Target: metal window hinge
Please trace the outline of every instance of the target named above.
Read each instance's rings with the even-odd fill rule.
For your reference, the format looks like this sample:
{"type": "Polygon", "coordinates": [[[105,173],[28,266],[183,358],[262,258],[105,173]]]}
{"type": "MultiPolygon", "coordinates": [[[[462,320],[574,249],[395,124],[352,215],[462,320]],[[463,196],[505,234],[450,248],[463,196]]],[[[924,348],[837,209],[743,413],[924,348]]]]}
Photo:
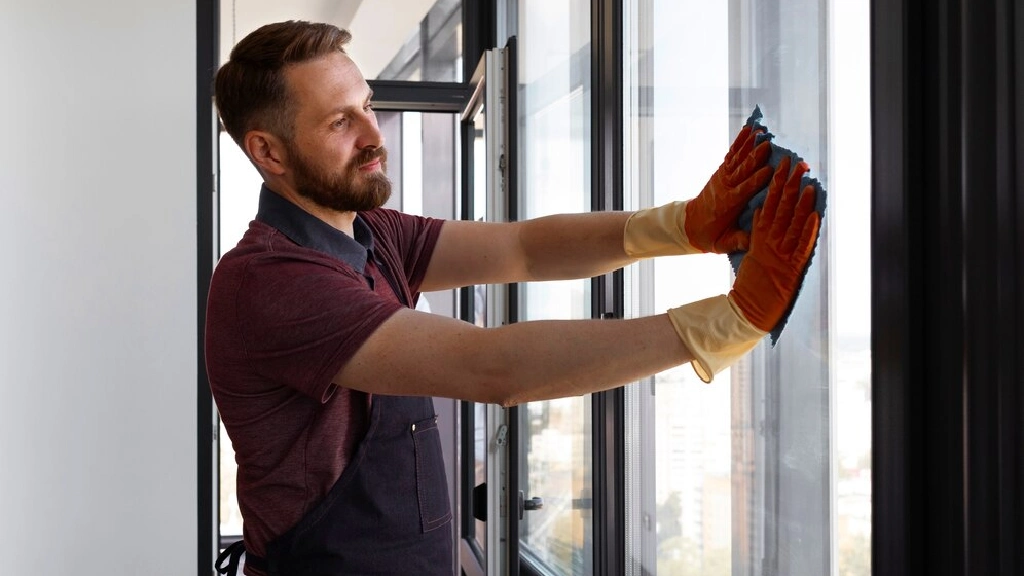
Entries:
{"type": "Polygon", "coordinates": [[[507,443],[508,426],[503,424],[497,429],[495,441],[497,446],[505,446],[507,443]]]}

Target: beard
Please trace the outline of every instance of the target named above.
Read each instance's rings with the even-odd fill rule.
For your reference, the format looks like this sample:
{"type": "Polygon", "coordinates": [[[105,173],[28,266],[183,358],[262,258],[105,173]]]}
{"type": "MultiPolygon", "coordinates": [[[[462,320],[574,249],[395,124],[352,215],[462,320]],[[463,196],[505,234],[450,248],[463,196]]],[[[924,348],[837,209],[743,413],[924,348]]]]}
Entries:
{"type": "Polygon", "coordinates": [[[291,141],[286,144],[294,175],[294,182],[297,192],[322,207],[341,212],[355,212],[372,210],[384,205],[390,197],[392,189],[391,180],[386,176],[387,152],[384,147],[364,149],[344,167],[339,170],[332,170],[317,165],[302,154],[291,141]],[[376,159],[380,159],[380,170],[367,174],[361,174],[358,168],[376,159]]]}

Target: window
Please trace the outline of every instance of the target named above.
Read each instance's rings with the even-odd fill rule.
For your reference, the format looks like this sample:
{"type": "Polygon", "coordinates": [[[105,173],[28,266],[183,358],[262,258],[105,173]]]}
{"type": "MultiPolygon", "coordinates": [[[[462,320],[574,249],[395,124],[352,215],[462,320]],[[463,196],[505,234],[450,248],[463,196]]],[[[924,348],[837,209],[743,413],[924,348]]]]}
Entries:
{"type": "MultiPolygon", "coordinates": [[[[867,2],[851,3],[739,0],[726,3],[668,0],[632,0],[625,7],[626,207],[632,209],[690,198],[701,189],[756,104],[760,106],[777,143],[800,153],[829,192],[829,207],[818,248],[795,309],[777,345],[761,344],[752,354],[705,386],[688,365],[667,371],[629,388],[627,395],[627,571],[632,574],[715,575],[825,574],[862,575],[870,574],[870,359],[869,176],[867,2]]],[[[630,315],[645,315],[729,290],[733,275],[725,257],[709,255],[656,259],[629,268],[626,284],[626,306],[630,315]]]]}
{"type": "MultiPolygon", "coordinates": [[[[808,300],[783,336],[790,346],[761,350],[707,388],[681,369],[627,388],[626,573],[735,574],[797,573],[792,560],[815,557],[828,574],[870,574],[869,535],[876,533],[877,573],[896,573],[912,563],[942,569],[1009,565],[1018,557],[1019,511],[1020,396],[1014,387],[1021,368],[1014,354],[1020,305],[1013,289],[1021,240],[1013,199],[1021,184],[1012,169],[1022,164],[1012,103],[1019,100],[1020,13],[1006,0],[979,3],[966,21],[936,17],[930,4],[894,2],[903,19],[878,16],[869,30],[867,0],[731,0],[722,3],[666,0],[575,2],[568,18],[559,7],[524,1],[522,47],[564,40],[572,27],[578,40],[599,10],[622,11],[625,54],[625,121],[612,128],[625,130],[625,209],[693,195],[754,103],[762,104],[772,129],[808,157],[830,193],[830,210],[808,300]],[[782,508],[787,473],[815,468],[804,480],[815,497],[807,509],[813,541],[796,541],[797,523],[782,508]],[[873,38],[876,118],[874,237],[869,237],[868,38],[873,38]],[[876,366],[876,483],[869,483],[871,355],[876,366]],[[783,372],[811,349],[818,377],[784,378],[783,372]],[[910,265],[939,235],[946,250],[922,270],[910,265]],[[796,421],[774,416],[813,393],[818,398],[796,421]],[[553,37],[537,33],[549,18],[533,11],[563,12],[553,37]],[[910,208],[924,201],[943,209],[910,218],[910,208]],[[810,452],[788,451],[807,425],[815,430],[802,436],[810,452]],[[867,309],[870,268],[876,269],[873,311],[867,309]],[[873,527],[867,509],[873,498],[880,521],[873,527]],[[703,428],[686,422],[684,415],[713,421],[703,428]],[[816,319],[817,343],[807,333],[807,320],[816,319]],[[949,159],[935,172],[933,157],[949,159]],[[877,252],[869,263],[867,247],[874,242],[877,252]],[[928,396],[912,396],[925,384],[928,396]]],[[[469,74],[446,76],[445,62],[476,58],[498,30],[515,32],[520,16],[517,0],[466,4],[473,20],[452,25],[434,14],[446,1],[322,3],[320,15],[303,2],[261,7],[234,0],[198,11],[198,192],[200,313],[218,236],[213,221],[223,216],[221,245],[229,246],[256,209],[252,184],[241,183],[238,199],[224,178],[217,186],[220,214],[210,201],[208,175],[219,160],[211,153],[209,74],[218,62],[211,53],[219,19],[222,62],[233,43],[259,23],[290,18],[333,21],[354,28],[365,46],[364,30],[396,32],[370,79],[463,81],[469,74]],[[355,17],[377,9],[387,26],[355,17]],[[253,202],[228,215],[231,201],[253,202]],[[397,5],[404,13],[382,13],[380,7],[397,5]],[[413,46],[434,45],[420,58],[413,46]]],[[[711,286],[686,286],[694,292],[721,292],[731,281],[728,268],[694,258],[677,264],[667,261],[628,268],[625,299],[631,315],[653,313],[694,297],[667,284],[673,273],[712,277],[711,286]]],[[[222,453],[222,468],[209,467],[210,404],[199,365],[199,572],[209,571],[208,531],[214,528],[211,488],[222,487],[222,534],[238,533],[230,452],[222,453]]],[[[574,562],[584,562],[587,540],[603,524],[572,521],[576,533],[549,547],[533,533],[526,551],[559,562],[559,547],[569,541],[574,562]]],[[[587,51],[581,48],[570,84],[599,99],[610,91],[589,90],[587,51]]],[[[222,177],[237,163],[232,142],[219,146],[222,177]]],[[[585,127],[587,98],[572,107],[585,127]]],[[[474,465],[482,461],[486,442],[474,446],[474,465]]],[[[523,531],[543,528],[531,512],[523,531]]],[[[599,417],[591,425],[577,422],[563,429],[601,427],[599,417]]],[[[606,28],[592,38],[599,56],[606,28]]],[[[607,556],[611,547],[597,545],[593,557],[607,556]]],[[[605,469],[584,470],[600,483],[605,469]]],[[[545,427],[530,431],[539,446],[545,427]]],[[[589,466],[581,452],[566,458],[589,466]]],[[[560,315],[579,316],[574,303],[560,315]]],[[[594,83],[607,85],[603,66],[594,83]]],[[[605,122],[584,129],[608,130],[605,122]]]]}
{"type": "MultiPolygon", "coordinates": [[[[561,3],[520,0],[518,4],[519,87],[518,96],[520,139],[520,219],[559,213],[576,213],[590,210],[590,3],[582,0],[561,3]]],[[[529,403],[519,408],[521,443],[519,488],[527,501],[540,497],[544,507],[526,510],[519,524],[521,553],[528,560],[534,561],[559,574],[591,574],[593,570],[591,400],[589,396],[529,403]]],[[[591,318],[590,280],[522,284],[519,293],[520,320],[591,318]]]]}
{"type": "Polygon", "coordinates": [[[454,82],[462,81],[462,51],[463,29],[461,0],[377,0],[373,2],[320,2],[304,1],[278,4],[240,0],[220,1],[220,54],[221,62],[226,61],[231,48],[248,33],[267,23],[288,20],[305,20],[330,23],[352,31],[353,37],[346,50],[359,65],[365,78],[387,80],[454,82]]]}
{"type": "MultiPolygon", "coordinates": [[[[487,524],[480,518],[491,519],[486,491],[488,486],[488,455],[492,451],[488,439],[488,414],[491,410],[483,403],[464,401],[462,405],[461,443],[463,447],[462,480],[460,488],[465,495],[462,500],[460,536],[470,544],[470,551],[474,558],[462,557],[463,565],[472,562],[483,572],[487,564],[488,538],[487,524]]],[[[468,181],[464,182],[461,197],[462,201],[459,212],[463,219],[478,221],[488,221],[488,163],[486,134],[485,95],[477,94],[477,100],[471,101],[467,108],[472,110],[472,117],[463,120],[463,149],[467,155],[463,172],[468,181]]],[[[462,319],[481,327],[489,326],[489,313],[487,300],[488,286],[477,285],[461,289],[462,319]]],[[[483,82],[484,78],[475,78],[474,82],[483,82]]]]}
{"type": "Polygon", "coordinates": [[[363,65],[365,77],[386,80],[453,82],[462,81],[462,8],[460,0],[403,0],[398,8],[395,3],[365,2],[359,4],[360,16],[352,21],[352,29],[371,31],[361,42],[355,37],[351,52],[354,58],[363,65]]]}

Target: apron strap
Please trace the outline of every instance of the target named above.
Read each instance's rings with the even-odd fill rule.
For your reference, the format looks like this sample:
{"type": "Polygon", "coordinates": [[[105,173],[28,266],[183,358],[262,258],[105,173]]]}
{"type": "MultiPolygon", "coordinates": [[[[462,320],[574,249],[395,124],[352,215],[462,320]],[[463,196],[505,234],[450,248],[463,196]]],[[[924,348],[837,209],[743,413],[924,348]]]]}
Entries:
{"type": "Polygon", "coordinates": [[[231,544],[221,552],[216,561],[215,567],[219,574],[230,576],[236,576],[236,574],[241,556],[246,552],[243,539],[231,544]],[[226,560],[228,562],[226,566],[223,565],[226,560]]]}

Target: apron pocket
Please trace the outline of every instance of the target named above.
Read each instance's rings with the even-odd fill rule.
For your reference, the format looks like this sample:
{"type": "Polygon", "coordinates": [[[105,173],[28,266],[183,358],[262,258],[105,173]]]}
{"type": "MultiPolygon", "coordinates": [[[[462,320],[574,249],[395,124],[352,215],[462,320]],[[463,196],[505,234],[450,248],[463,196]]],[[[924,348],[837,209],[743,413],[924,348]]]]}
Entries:
{"type": "Polygon", "coordinates": [[[443,457],[437,423],[437,416],[414,423],[411,427],[415,453],[416,481],[419,510],[422,531],[425,533],[445,525],[452,517],[444,468],[443,457]]]}

